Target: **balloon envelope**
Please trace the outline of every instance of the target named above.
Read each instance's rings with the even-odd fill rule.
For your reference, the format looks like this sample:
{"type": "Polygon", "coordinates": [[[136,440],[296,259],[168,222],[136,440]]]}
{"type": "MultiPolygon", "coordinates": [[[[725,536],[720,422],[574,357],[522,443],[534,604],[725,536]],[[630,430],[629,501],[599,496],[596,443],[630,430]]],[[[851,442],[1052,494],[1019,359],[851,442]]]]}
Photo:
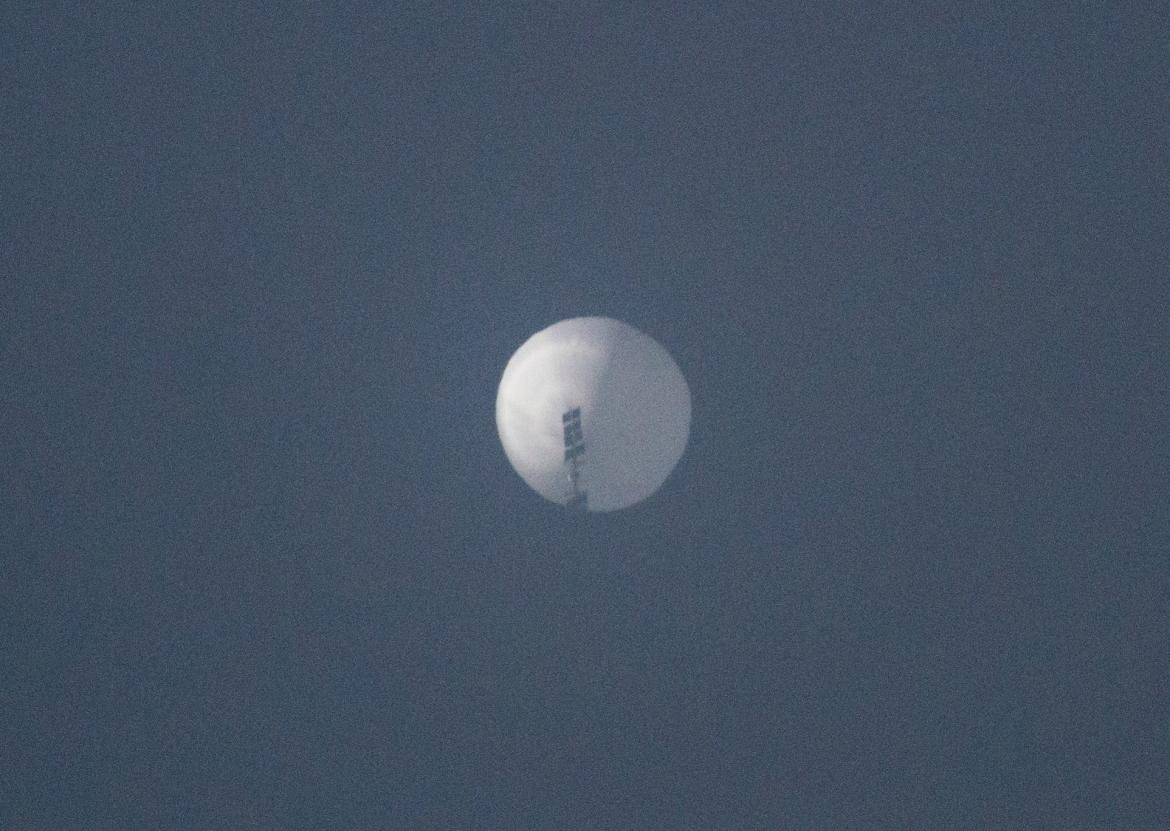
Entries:
{"type": "Polygon", "coordinates": [[[691,411],[690,392],[680,370],[666,350],[651,338],[623,322],[603,317],[582,317],[561,321],[531,336],[509,360],[500,383],[496,405],[497,427],[506,455],[518,474],[536,491],[553,502],[568,504],[576,492],[570,473],[577,461],[577,491],[586,493],[589,510],[606,511],[628,507],[648,497],[660,487],[679,460],[688,440],[691,411]],[[584,452],[573,461],[566,458],[567,441],[566,414],[580,408],[580,439],[584,452]]]}

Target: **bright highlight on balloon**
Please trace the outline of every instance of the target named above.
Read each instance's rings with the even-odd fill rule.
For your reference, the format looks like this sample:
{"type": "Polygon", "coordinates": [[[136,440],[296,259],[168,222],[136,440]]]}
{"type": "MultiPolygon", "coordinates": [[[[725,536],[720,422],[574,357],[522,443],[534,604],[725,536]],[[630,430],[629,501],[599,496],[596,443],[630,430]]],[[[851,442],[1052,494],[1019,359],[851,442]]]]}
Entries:
{"type": "Polygon", "coordinates": [[[688,439],[691,413],[690,391],[676,363],[660,344],[627,324],[611,318],[583,317],[561,321],[531,336],[509,360],[501,380],[496,403],[497,427],[506,455],[518,474],[539,494],[556,503],[593,511],[609,511],[631,506],[656,492],[680,459],[688,439]]]}

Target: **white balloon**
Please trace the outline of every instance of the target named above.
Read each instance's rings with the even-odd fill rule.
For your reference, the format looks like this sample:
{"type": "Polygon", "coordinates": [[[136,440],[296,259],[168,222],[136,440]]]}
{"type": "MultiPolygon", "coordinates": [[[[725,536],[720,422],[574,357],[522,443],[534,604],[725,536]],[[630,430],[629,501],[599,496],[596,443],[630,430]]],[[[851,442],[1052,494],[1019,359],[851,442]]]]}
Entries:
{"type": "Polygon", "coordinates": [[[657,491],[680,459],[688,440],[691,412],[690,391],[676,363],[660,344],[627,324],[605,317],[582,317],[561,321],[531,336],[510,359],[501,378],[496,405],[497,429],[508,459],[519,475],[537,492],[553,502],[568,504],[576,492],[585,492],[589,511],[608,511],[631,506],[657,491]],[[567,432],[564,417],[578,407],[584,452],[574,460],[567,459],[567,432]],[[575,486],[571,474],[576,465],[578,478],[575,486]]]}

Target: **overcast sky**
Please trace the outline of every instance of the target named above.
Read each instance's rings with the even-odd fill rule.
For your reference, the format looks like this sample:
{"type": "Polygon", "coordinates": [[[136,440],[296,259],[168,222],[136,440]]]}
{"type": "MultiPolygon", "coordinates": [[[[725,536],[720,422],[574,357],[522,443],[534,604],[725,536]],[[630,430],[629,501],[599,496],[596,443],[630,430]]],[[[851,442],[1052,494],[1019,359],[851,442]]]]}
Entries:
{"type": "Polygon", "coordinates": [[[1168,23],[1164,3],[888,4],[879,3],[665,4],[572,2],[509,5],[253,4],[33,4],[0,12],[0,827],[15,829],[703,828],[1154,829],[1170,827],[1170,504],[1168,23]],[[689,380],[694,410],[690,447],[662,490],[635,509],[581,518],[538,498],[509,467],[494,429],[495,386],[510,355],[531,334],[560,319],[589,313],[622,318],[664,344],[689,380]]]}

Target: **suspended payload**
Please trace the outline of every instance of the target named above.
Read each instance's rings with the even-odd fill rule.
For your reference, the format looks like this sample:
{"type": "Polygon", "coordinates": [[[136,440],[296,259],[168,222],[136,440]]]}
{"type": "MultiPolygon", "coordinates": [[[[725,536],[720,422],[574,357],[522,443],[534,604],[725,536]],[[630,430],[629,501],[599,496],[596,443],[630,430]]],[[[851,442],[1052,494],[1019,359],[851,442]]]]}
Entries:
{"type": "Polygon", "coordinates": [[[592,511],[607,511],[628,507],[650,496],[660,487],[680,459],[688,440],[691,410],[690,391],[676,363],[660,344],[627,324],[605,317],[582,317],[561,321],[535,334],[510,358],[501,380],[496,403],[497,427],[506,455],[518,474],[539,494],[556,503],[592,511]]]}

